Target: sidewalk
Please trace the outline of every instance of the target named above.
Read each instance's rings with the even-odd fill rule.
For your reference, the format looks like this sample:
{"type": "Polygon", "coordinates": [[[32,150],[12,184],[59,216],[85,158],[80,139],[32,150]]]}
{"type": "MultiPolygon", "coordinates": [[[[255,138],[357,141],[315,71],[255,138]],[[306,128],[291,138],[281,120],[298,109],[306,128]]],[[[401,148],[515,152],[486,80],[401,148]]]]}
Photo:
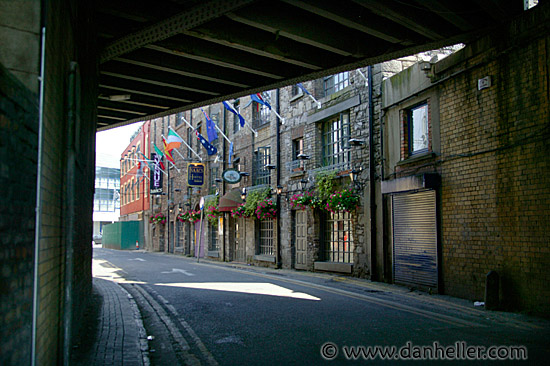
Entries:
{"type": "Polygon", "coordinates": [[[94,264],[93,292],[97,297],[95,306],[99,307],[98,312],[90,314],[90,319],[83,319],[84,323],[96,322],[93,324],[85,324],[84,330],[95,334],[85,334],[83,341],[91,344],[82,344],[77,348],[73,350],[72,365],[88,365],[101,366],[105,365],[144,366],[149,365],[146,335],[138,308],[134,300],[128,292],[114,281],[115,276],[107,270],[102,272],[101,265],[94,264]]]}

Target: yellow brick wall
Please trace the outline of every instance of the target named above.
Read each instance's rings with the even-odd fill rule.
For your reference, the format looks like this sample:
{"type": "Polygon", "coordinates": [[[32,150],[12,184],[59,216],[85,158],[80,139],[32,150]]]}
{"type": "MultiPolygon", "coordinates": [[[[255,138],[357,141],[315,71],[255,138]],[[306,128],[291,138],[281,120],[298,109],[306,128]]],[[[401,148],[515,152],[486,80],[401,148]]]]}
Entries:
{"type": "Polygon", "coordinates": [[[473,68],[443,83],[441,95],[441,152],[444,160],[441,166],[442,183],[441,202],[442,252],[442,273],[445,293],[477,300],[483,299],[486,273],[494,269],[501,275],[501,299],[505,307],[513,309],[522,308],[545,312],[550,311],[550,190],[550,143],[550,122],[548,84],[548,37],[520,45],[510,52],[498,54],[498,49],[490,49],[476,59],[467,62],[473,68]],[[486,76],[492,76],[492,87],[477,91],[477,80],[486,76]]]}

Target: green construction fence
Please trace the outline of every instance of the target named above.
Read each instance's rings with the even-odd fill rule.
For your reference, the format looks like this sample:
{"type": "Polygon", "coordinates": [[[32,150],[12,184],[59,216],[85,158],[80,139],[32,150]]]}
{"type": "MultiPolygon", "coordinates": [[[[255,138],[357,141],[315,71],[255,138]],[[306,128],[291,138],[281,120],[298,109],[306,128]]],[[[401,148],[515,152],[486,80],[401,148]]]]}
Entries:
{"type": "Polygon", "coordinates": [[[144,247],[144,226],[143,221],[123,221],[110,224],[103,227],[102,245],[105,248],[121,250],[136,250],[136,243],[137,241],[140,249],[144,247]]]}

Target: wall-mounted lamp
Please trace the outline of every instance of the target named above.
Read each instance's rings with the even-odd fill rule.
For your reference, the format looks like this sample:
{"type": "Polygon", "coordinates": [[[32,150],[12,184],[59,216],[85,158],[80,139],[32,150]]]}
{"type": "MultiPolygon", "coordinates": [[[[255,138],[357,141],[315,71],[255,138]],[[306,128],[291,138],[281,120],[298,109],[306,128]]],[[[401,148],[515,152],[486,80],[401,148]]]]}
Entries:
{"type": "Polygon", "coordinates": [[[244,188],[242,189],[241,198],[244,203],[246,200],[246,188],[244,188]]]}
{"type": "Polygon", "coordinates": [[[365,143],[364,141],[359,139],[353,138],[351,139],[349,139],[349,143],[351,146],[355,146],[355,147],[359,146],[363,146],[365,143]]]}
{"type": "Polygon", "coordinates": [[[267,169],[272,170],[276,169],[276,165],[272,164],[266,164],[265,167],[267,169]]]}
{"type": "Polygon", "coordinates": [[[301,153],[297,155],[297,158],[300,160],[309,160],[310,158],[310,156],[302,153],[301,153]]]}
{"type": "Polygon", "coordinates": [[[283,186],[279,185],[278,185],[276,189],[276,194],[280,196],[282,194],[283,186]]]}
{"type": "Polygon", "coordinates": [[[215,182],[220,183],[224,181],[220,178],[215,178],[215,182]]]}
{"type": "Polygon", "coordinates": [[[308,180],[306,179],[301,179],[300,181],[300,185],[303,192],[306,188],[308,183],[308,180]]]}
{"type": "Polygon", "coordinates": [[[177,189],[174,189],[175,192],[181,192],[181,189],[175,188],[177,189]]]}

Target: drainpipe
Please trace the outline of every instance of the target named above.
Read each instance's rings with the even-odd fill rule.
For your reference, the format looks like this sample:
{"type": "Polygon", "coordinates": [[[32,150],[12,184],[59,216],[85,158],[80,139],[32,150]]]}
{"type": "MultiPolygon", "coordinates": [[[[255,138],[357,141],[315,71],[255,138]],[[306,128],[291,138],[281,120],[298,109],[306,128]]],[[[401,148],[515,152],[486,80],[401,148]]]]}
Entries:
{"type": "Polygon", "coordinates": [[[72,61],[70,65],[68,106],[67,150],[65,194],[65,203],[66,201],[65,213],[67,216],[65,222],[65,239],[66,243],[65,260],[65,285],[64,316],[63,361],[64,365],[69,365],[70,359],[70,345],[72,337],[72,333],[71,329],[73,312],[73,290],[75,230],[75,186],[76,146],[75,142],[80,133],[78,123],[78,109],[76,104],[78,103],[78,64],[72,61]]]}
{"type": "MultiPolygon", "coordinates": [[[[222,261],[225,262],[226,260],[226,229],[227,223],[223,221],[222,236],[222,261]]],[[[226,142],[224,138],[223,142],[222,163],[222,172],[228,167],[227,163],[227,159],[226,142]]],[[[226,129],[226,112],[225,108],[222,108],[223,113],[222,114],[222,129],[226,135],[228,134],[226,129]]],[[[222,180],[222,184],[221,191],[219,197],[223,197],[225,194],[225,181],[222,180]]],[[[222,215],[225,217],[226,214],[222,215]]]]}
{"type": "Polygon", "coordinates": [[[368,116],[369,122],[369,178],[370,222],[371,240],[370,244],[371,248],[371,262],[370,264],[371,280],[377,280],[376,255],[376,246],[377,237],[376,226],[375,177],[374,137],[374,126],[373,128],[374,120],[373,86],[372,66],[369,65],[367,70],[368,72],[368,108],[369,112],[368,116]]]}
{"type": "Polygon", "coordinates": [[[39,81],[40,85],[39,89],[38,142],[36,198],[35,219],[35,235],[33,287],[33,301],[32,324],[31,347],[31,365],[37,365],[36,357],[37,331],[39,303],[39,258],[40,248],[41,226],[42,202],[41,186],[42,180],[43,137],[44,111],[45,75],[45,39],[46,28],[42,26],[41,33],[41,49],[40,72],[39,81]]]}
{"type": "MultiPolygon", "coordinates": [[[[282,267],[281,258],[281,232],[279,223],[281,214],[281,203],[280,196],[281,195],[277,194],[276,200],[277,208],[277,222],[276,226],[277,244],[277,267],[280,268],[282,267]]],[[[277,116],[276,131],[276,151],[277,149],[276,164],[277,168],[276,171],[276,188],[280,185],[281,168],[280,139],[280,120],[277,116]]],[[[276,109],[279,116],[280,114],[280,89],[277,89],[276,92],[277,105],[276,109]]]]}

